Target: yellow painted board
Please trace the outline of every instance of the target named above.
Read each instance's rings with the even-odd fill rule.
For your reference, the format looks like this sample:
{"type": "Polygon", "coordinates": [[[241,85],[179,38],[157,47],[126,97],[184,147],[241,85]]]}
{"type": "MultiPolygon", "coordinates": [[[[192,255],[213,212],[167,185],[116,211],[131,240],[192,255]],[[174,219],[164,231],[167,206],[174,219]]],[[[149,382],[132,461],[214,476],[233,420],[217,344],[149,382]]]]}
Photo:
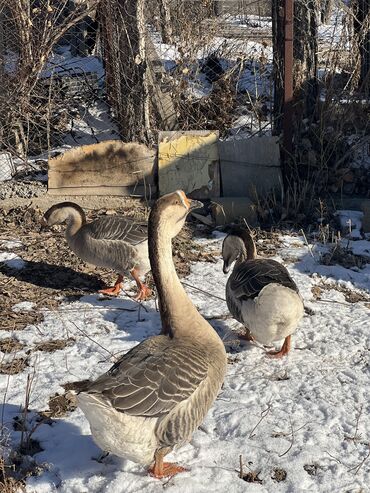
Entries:
{"type": "Polygon", "coordinates": [[[220,193],[219,159],[218,146],[219,131],[211,131],[192,131],[160,132],[158,140],[158,183],[160,195],[181,189],[194,198],[198,198],[203,199],[211,197],[218,197],[220,193]]]}

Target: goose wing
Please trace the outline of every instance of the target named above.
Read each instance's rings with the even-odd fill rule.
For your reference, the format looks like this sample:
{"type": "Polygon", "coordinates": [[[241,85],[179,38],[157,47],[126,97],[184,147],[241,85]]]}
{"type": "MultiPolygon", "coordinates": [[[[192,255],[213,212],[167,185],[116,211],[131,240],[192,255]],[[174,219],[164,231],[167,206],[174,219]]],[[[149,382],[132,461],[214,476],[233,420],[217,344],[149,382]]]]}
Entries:
{"type": "Polygon", "coordinates": [[[116,216],[105,216],[100,218],[99,218],[91,223],[85,225],[85,230],[89,235],[95,239],[114,240],[118,240],[125,241],[133,245],[140,243],[147,239],[148,233],[147,228],[147,224],[134,221],[133,219],[116,216]]]}
{"type": "Polygon", "coordinates": [[[256,259],[254,260],[247,260],[242,263],[234,270],[230,279],[230,288],[237,298],[244,299],[255,298],[265,286],[271,283],[279,284],[298,292],[297,286],[289,274],[287,270],[283,265],[276,261],[271,259],[256,259]]]}
{"type": "Polygon", "coordinates": [[[158,336],[148,339],[134,348],[126,354],[106,373],[93,382],[88,384],[82,391],[89,394],[93,394],[98,399],[109,403],[117,410],[133,416],[156,417],[166,414],[178,404],[192,395],[207,376],[208,368],[207,358],[203,350],[190,343],[175,343],[166,336],[158,336]]]}

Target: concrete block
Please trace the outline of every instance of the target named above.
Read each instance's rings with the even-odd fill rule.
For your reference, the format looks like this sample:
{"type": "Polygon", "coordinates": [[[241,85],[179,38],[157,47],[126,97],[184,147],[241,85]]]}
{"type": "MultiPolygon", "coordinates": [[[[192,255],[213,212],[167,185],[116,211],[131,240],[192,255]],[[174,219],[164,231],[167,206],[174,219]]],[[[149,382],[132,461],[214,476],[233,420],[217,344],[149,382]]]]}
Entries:
{"type": "Polygon", "coordinates": [[[248,197],[221,197],[223,198],[214,199],[211,206],[212,214],[214,221],[217,226],[229,224],[237,219],[243,218],[247,221],[248,225],[253,227],[258,224],[257,216],[253,202],[248,197]]]}
{"type": "Polygon", "coordinates": [[[365,233],[370,233],[370,198],[356,197],[341,197],[339,198],[334,198],[335,206],[339,209],[353,210],[362,211],[364,215],[362,219],[362,228],[365,233]]]}
{"type": "Polygon", "coordinates": [[[217,142],[219,135],[219,131],[168,131],[159,133],[158,142],[158,184],[160,196],[178,189],[183,189],[191,198],[206,199],[212,197],[218,197],[220,193],[219,158],[217,142]]]}
{"type": "Polygon", "coordinates": [[[282,178],[280,166],[280,151],[277,137],[272,137],[265,136],[246,139],[219,142],[220,167],[221,171],[222,193],[224,197],[230,197],[234,196],[255,198],[257,194],[266,196],[272,189],[276,189],[280,190],[282,185],[282,178]]]}

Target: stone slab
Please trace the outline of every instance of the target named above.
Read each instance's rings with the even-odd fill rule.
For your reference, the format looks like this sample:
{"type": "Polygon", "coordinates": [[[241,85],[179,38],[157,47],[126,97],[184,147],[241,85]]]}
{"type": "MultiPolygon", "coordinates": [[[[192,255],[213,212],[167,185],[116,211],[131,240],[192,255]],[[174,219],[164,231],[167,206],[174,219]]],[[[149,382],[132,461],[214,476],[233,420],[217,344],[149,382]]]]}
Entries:
{"type": "Polygon", "coordinates": [[[282,185],[282,177],[280,165],[280,151],[278,142],[278,138],[274,137],[263,136],[237,140],[219,142],[219,149],[222,187],[222,193],[224,197],[240,197],[247,196],[254,199],[257,193],[258,196],[262,195],[266,196],[272,189],[281,189],[282,185]]]}
{"type": "Polygon", "coordinates": [[[257,225],[258,221],[254,203],[248,197],[222,197],[222,198],[213,199],[211,207],[212,215],[216,226],[226,225],[231,223],[238,219],[244,218],[247,222],[249,226],[253,227],[257,225]]]}

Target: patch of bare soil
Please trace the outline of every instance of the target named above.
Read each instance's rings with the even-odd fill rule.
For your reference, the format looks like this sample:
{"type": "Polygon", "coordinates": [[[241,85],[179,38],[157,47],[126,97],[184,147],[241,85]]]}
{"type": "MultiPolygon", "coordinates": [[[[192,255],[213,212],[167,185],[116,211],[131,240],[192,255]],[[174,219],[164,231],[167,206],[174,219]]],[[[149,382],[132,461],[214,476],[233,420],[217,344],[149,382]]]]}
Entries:
{"type": "Polygon", "coordinates": [[[84,381],[69,382],[61,386],[65,389],[64,394],[55,393],[54,395],[49,398],[49,409],[45,411],[40,412],[39,414],[42,420],[46,419],[63,417],[68,413],[74,411],[77,407],[77,402],[76,398],[75,393],[83,389],[90,380],[82,380],[84,381]]]}
{"type": "Polygon", "coordinates": [[[203,251],[203,247],[193,240],[194,231],[191,223],[185,225],[185,226],[177,237],[172,241],[173,249],[173,257],[177,272],[180,277],[184,277],[190,274],[190,266],[191,262],[196,262],[200,261],[207,262],[216,263],[217,259],[211,254],[203,251]]]}
{"type": "Polygon", "coordinates": [[[0,351],[4,353],[8,353],[15,352],[21,350],[24,346],[24,345],[14,338],[7,338],[0,340],[0,351]]]}
{"type": "MultiPolygon", "coordinates": [[[[118,274],[107,269],[99,268],[85,263],[76,256],[70,249],[64,237],[65,226],[57,226],[47,230],[41,230],[41,219],[44,213],[38,208],[31,207],[25,208],[19,207],[4,211],[0,211],[0,239],[21,239],[24,245],[24,249],[18,252],[26,264],[22,269],[15,269],[10,267],[5,263],[0,264],[0,282],[4,287],[0,300],[5,307],[9,306],[26,299],[34,303],[40,308],[54,308],[60,304],[62,298],[76,296],[81,296],[89,292],[96,292],[105,286],[111,285],[118,274]]],[[[190,270],[189,262],[196,261],[215,261],[213,256],[202,251],[201,247],[193,241],[192,225],[187,225],[174,241],[173,251],[174,259],[180,277],[187,275],[190,270]]],[[[102,215],[125,214],[141,221],[146,221],[148,217],[148,208],[139,201],[115,210],[103,209],[96,211],[85,210],[89,222],[102,215]]],[[[16,325],[9,319],[9,326],[16,325]]],[[[16,330],[21,328],[16,326],[16,330]]]]}
{"type": "Polygon", "coordinates": [[[15,358],[8,362],[4,362],[0,363],[0,374],[14,375],[19,373],[23,371],[28,365],[28,363],[27,358],[20,357],[22,358],[15,358]]]}
{"type": "Polygon", "coordinates": [[[39,442],[33,439],[30,439],[17,449],[11,451],[7,459],[0,456],[0,493],[18,493],[26,491],[25,484],[28,477],[40,475],[43,471],[43,467],[37,464],[35,460],[31,456],[43,450],[40,445],[39,442]]]}
{"type": "Polygon", "coordinates": [[[14,465],[6,463],[2,457],[0,457],[0,489],[1,493],[17,493],[26,491],[24,481],[15,478],[11,475],[14,473],[14,465]]]}
{"type": "Polygon", "coordinates": [[[59,418],[64,416],[68,413],[73,411],[77,408],[76,400],[73,395],[69,392],[65,392],[64,394],[59,394],[57,393],[49,398],[49,409],[45,411],[39,413],[42,418],[59,418]]]}
{"type": "Polygon", "coordinates": [[[254,240],[256,244],[257,252],[260,255],[264,257],[270,257],[276,255],[277,251],[281,246],[282,242],[280,238],[284,232],[280,231],[265,231],[257,227],[254,231],[255,236],[254,240]]]}
{"type": "Polygon", "coordinates": [[[72,337],[69,338],[64,340],[60,339],[52,340],[44,342],[39,343],[34,346],[33,351],[54,352],[54,351],[63,349],[68,346],[72,346],[75,341],[74,337],[73,339],[72,337]]]}
{"type": "Polygon", "coordinates": [[[257,483],[262,484],[263,482],[261,478],[259,478],[260,471],[250,471],[248,472],[243,474],[241,479],[242,479],[247,482],[252,483],[257,483]]]}
{"type": "Polygon", "coordinates": [[[4,292],[3,295],[0,295],[0,303],[3,307],[2,315],[0,325],[0,330],[11,331],[18,331],[29,325],[35,325],[42,321],[44,317],[42,313],[38,311],[20,311],[14,312],[10,307],[15,303],[16,303],[10,293],[4,296],[4,292]]]}
{"type": "Polygon", "coordinates": [[[370,261],[368,257],[354,254],[350,248],[346,248],[338,244],[336,244],[331,250],[331,251],[324,254],[321,258],[321,263],[324,265],[338,265],[342,266],[347,269],[356,268],[361,269],[365,267],[370,261]]]}
{"type": "Polygon", "coordinates": [[[316,464],[307,464],[303,466],[304,470],[311,476],[316,476],[318,471],[318,470],[322,469],[322,467],[316,464]]]}
{"type": "Polygon", "coordinates": [[[273,471],[271,478],[275,481],[277,482],[281,482],[285,480],[287,476],[287,472],[283,469],[279,468],[275,468],[273,471]]]}
{"type": "Polygon", "coordinates": [[[346,287],[336,283],[329,283],[321,280],[318,284],[312,286],[311,291],[315,299],[320,300],[324,291],[334,290],[343,294],[345,299],[349,303],[366,302],[370,302],[370,295],[352,290],[346,287]]]}

